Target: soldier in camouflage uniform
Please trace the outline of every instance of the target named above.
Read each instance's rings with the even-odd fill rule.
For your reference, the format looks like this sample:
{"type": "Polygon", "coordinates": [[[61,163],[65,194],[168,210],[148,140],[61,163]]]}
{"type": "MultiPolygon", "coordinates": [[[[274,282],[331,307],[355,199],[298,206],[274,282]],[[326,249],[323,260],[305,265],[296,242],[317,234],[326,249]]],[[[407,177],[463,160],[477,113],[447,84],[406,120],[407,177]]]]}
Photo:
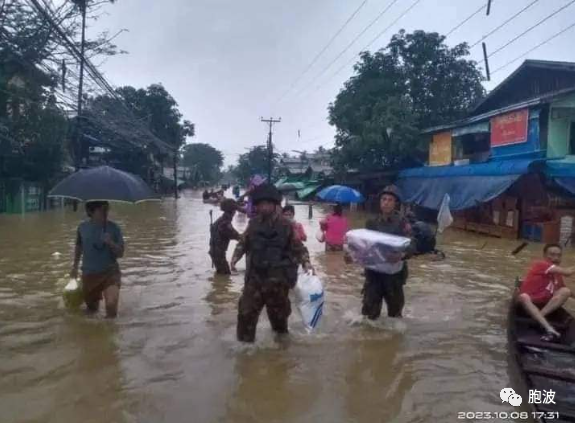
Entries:
{"type": "Polygon", "coordinates": [[[288,296],[289,290],[296,285],[298,263],[302,265],[306,271],[312,271],[308,251],[295,235],[293,225],[276,211],[282,196],[273,185],[264,184],[256,188],[251,195],[258,215],[251,219],[246,230],[237,245],[232,258],[232,270],[244,254],[246,255],[246,272],[244,288],[239,302],[237,330],[237,340],[244,342],[255,342],[256,328],[260,313],[265,306],[273,330],[277,333],[284,334],[288,332],[288,318],[291,313],[291,305],[288,296]]]}
{"type": "Polygon", "coordinates": [[[227,199],[221,202],[220,208],[225,213],[213,223],[210,228],[210,248],[209,252],[212,262],[216,269],[216,273],[226,275],[231,274],[230,267],[226,258],[226,253],[231,240],[240,240],[240,234],[233,228],[232,221],[237,209],[237,203],[231,199],[227,199]]]}
{"type": "MultiPolygon", "coordinates": [[[[383,300],[385,300],[389,317],[402,317],[402,311],[405,303],[403,287],[407,280],[408,274],[407,263],[404,262],[402,270],[394,274],[387,274],[365,269],[366,279],[363,290],[363,301],[362,314],[372,320],[376,319],[380,316],[383,300]]],[[[377,218],[366,221],[366,229],[372,230],[399,236],[411,237],[411,228],[408,221],[397,211],[397,207],[400,202],[399,190],[394,186],[387,186],[380,195],[380,205],[381,213],[377,218]]],[[[408,251],[406,258],[412,252],[408,251]]]]}

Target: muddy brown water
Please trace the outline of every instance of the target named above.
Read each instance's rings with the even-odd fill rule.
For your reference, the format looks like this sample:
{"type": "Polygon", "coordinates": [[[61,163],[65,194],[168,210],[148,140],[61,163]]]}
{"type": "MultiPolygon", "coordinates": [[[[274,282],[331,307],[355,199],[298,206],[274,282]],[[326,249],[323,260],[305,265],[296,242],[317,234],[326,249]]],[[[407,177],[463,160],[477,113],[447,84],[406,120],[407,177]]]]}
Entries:
{"type": "MultiPolygon", "coordinates": [[[[530,245],[515,258],[508,255],[519,243],[479,237],[453,230],[439,237],[448,258],[441,263],[417,258],[410,263],[410,279],[406,287],[407,304],[404,320],[394,321],[384,318],[374,324],[363,323],[360,314],[361,269],[345,265],[339,252],[326,255],[314,236],[324,210],[315,207],[313,220],[307,219],[307,207],[296,206],[296,218],[305,225],[313,262],[326,287],[327,302],[320,330],[311,336],[306,334],[295,309],[290,320],[291,336],[279,343],[273,336],[264,312],[258,328],[257,341],[253,346],[239,345],[235,340],[236,311],[243,280],[244,262],[239,263],[240,274],[229,277],[215,277],[206,253],[210,205],[203,204],[198,193],[189,192],[177,201],[168,199],[156,204],[114,207],[111,216],[124,228],[128,253],[121,263],[124,275],[119,319],[113,321],[69,313],[62,307],[59,281],[69,270],[75,228],[83,216],[68,210],[22,216],[0,215],[0,422],[150,422],[334,422],[456,422],[460,411],[515,411],[499,399],[499,391],[509,385],[505,323],[507,307],[515,276],[522,274],[529,260],[540,255],[540,245],[530,245]]],[[[360,226],[365,216],[354,214],[353,226],[360,226]]],[[[246,218],[236,217],[235,226],[245,228],[246,218]]],[[[574,262],[575,257],[570,251],[564,261],[574,262]]]]}

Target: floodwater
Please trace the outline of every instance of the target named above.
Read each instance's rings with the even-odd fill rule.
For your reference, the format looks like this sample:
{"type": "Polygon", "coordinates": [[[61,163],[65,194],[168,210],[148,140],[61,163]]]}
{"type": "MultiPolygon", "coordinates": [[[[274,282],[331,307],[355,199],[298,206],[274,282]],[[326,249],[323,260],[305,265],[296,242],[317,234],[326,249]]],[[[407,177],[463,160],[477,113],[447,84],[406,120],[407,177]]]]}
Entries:
{"type": "MultiPolygon", "coordinates": [[[[317,207],[310,221],[306,206],[296,206],[296,216],[306,227],[313,262],[326,287],[326,307],[320,329],[313,335],[306,334],[295,309],[290,320],[291,334],[287,340],[275,340],[264,312],[260,322],[255,346],[242,346],[235,341],[236,305],[242,288],[244,261],[238,265],[241,274],[215,278],[206,251],[210,206],[203,204],[198,193],[187,193],[177,201],[168,199],[161,203],[113,208],[111,217],[124,227],[128,253],[121,263],[124,275],[119,318],[113,321],[66,312],[61,303],[61,280],[69,270],[74,232],[83,215],[68,210],[22,216],[0,216],[0,422],[99,422],[195,422],[334,422],[456,422],[460,411],[513,411],[512,407],[500,401],[499,391],[509,385],[505,323],[507,308],[515,277],[521,274],[530,259],[540,254],[540,245],[529,245],[516,259],[508,255],[518,242],[478,237],[452,230],[440,237],[440,246],[448,255],[443,263],[417,258],[410,263],[410,279],[406,287],[407,306],[404,320],[382,319],[373,325],[362,321],[360,314],[361,269],[345,265],[339,253],[324,254],[314,235],[324,211],[317,207]]],[[[236,227],[245,227],[245,218],[236,217],[236,227]]],[[[355,215],[353,225],[361,225],[362,216],[355,215]]],[[[565,259],[573,263],[572,252],[565,259]]]]}

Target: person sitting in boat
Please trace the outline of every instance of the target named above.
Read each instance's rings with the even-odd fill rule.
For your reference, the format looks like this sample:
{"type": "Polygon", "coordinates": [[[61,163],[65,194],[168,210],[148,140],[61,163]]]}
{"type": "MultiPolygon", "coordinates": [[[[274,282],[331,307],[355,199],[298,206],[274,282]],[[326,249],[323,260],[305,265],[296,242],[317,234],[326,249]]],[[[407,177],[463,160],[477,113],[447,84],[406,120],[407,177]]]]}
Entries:
{"type": "Polygon", "coordinates": [[[202,195],[203,200],[209,200],[210,196],[210,194],[207,189],[205,190],[204,191],[202,195]]]}
{"type": "Polygon", "coordinates": [[[572,291],[564,285],[563,276],[572,276],[575,272],[575,267],[567,268],[560,266],[562,257],[562,247],[558,244],[546,244],[543,250],[544,259],[533,262],[520,288],[520,293],[517,300],[522,304],[528,314],[541,324],[547,333],[541,339],[545,341],[554,341],[558,339],[560,335],[547,320],[546,316],[558,309],[571,297],[572,291]]]}

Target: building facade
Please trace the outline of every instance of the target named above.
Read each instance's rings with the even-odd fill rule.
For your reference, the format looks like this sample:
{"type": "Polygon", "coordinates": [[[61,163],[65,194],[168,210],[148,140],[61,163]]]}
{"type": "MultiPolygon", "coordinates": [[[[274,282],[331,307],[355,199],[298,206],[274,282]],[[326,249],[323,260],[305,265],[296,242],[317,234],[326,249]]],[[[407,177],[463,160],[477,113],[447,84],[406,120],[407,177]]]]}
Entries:
{"type": "Polygon", "coordinates": [[[429,139],[429,158],[427,166],[403,170],[397,178],[405,201],[427,209],[437,210],[446,194],[450,196],[450,206],[456,217],[456,226],[464,229],[499,237],[516,238],[521,237],[537,241],[570,243],[575,213],[575,63],[527,60],[475,107],[467,119],[424,131],[422,135],[429,139]]]}

